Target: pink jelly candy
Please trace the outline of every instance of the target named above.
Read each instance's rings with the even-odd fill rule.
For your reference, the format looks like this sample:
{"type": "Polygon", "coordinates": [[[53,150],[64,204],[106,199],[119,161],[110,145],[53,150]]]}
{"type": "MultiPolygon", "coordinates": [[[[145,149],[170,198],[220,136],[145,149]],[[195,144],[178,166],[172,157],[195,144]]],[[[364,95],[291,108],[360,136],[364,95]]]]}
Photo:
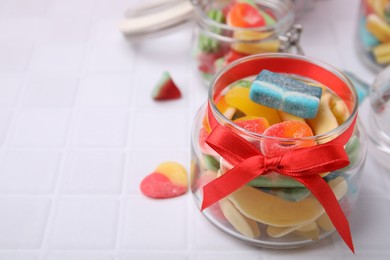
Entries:
{"type": "Polygon", "coordinates": [[[140,185],[141,192],[145,195],[152,198],[169,198],[178,196],[183,194],[187,192],[188,187],[187,172],[185,168],[181,164],[174,162],[164,162],[159,165],[153,172],[145,177],[142,181],[140,185]]]}
{"type": "Polygon", "coordinates": [[[247,130],[252,132],[261,134],[270,126],[268,121],[267,119],[262,117],[247,116],[235,120],[234,123],[239,126],[247,130]]]}

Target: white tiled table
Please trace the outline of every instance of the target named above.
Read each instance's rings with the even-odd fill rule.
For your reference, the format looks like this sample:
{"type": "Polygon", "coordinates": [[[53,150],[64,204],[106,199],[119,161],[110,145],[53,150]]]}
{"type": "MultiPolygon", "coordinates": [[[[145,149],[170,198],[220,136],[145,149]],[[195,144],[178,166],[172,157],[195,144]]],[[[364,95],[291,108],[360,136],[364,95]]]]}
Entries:
{"type": "MultiPolygon", "coordinates": [[[[116,26],[126,8],[138,2],[131,0],[0,0],[0,260],[149,260],[153,259],[174,260],[202,260],[353,259],[390,259],[390,174],[375,164],[370,155],[366,165],[360,199],[351,220],[351,224],[357,255],[352,255],[337,235],[307,248],[280,251],[247,246],[216,229],[199,213],[190,194],[172,199],[155,201],[142,196],[138,189],[141,179],[163,161],[170,160],[181,162],[188,168],[190,131],[193,116],[206,97],[206,89],[201,84],[191,64],[191,30],[187,28],[163,37],[152,39],[140,45],[132,45],[123,38],[116,26]],[[169,70],[184,94],[181,100],[162,104],[154,102],[150,97],[151,90],[164,70],[169,70]]],[[[358,0],[317,0],[314,9],[298,19],[305,27],[302,42],[307,55],[319,58],[334,65],[354,72],[371,83],[375,76],[360,63],[353,47],[358,0]]]]}

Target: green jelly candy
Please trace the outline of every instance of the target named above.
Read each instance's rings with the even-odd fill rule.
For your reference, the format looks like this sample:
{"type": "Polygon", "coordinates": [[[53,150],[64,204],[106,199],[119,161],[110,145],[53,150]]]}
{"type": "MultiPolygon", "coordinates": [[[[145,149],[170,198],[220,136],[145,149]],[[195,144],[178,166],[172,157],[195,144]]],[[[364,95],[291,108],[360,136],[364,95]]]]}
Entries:
{"type": "Polygon", "coordinates": [[[237,87],[250,88],[252,82],[248,80],[239,80],[235,82],[234,82],[231,87],[237,87]]]}
{"type": "Polygon", "coordinates": [[[210,155],[204,155],[203,158],[204,163],[206,168],[212,171],[218,171],[220,169],[220,165],[219,161],[212,156],[210,155]]]}
{"type": "Polygon", "coordinates": [[[292,178],[275,173],[272,173],[266,176],[259,176],[254,179],[248,183],[249,186],[258,187],[282,188],[283,188],[304,187],[305,186],[301,183],[297,181],[292,178]]]}

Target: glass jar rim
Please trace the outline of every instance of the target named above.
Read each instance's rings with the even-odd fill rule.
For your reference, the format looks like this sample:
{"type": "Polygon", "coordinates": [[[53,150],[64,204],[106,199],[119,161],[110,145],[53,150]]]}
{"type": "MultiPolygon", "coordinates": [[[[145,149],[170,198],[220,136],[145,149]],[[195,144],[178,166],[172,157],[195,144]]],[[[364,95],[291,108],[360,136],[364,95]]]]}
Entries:
{"type": "Polygon", "coordinates": [[[293,4],[291,0],[268,0],[262,1],[262,4],[266,4],[268,2],[279,5],[279,8],[283,8],[286,14],[282,18],[277,20],[277,22],[273,25],[268,25],[256,27],[248,28],[236,27],[221,23],[217,22],[210,18],[201,6],[199,5],[197,0],[192,0],[195,9],[196,17],[200,17],[200,20],[196,19],[197,23],[201,25],[210,26],[216,28],[234,31],[244,31],[265,32],[278,31],[285,26],[288,30],[292,25],[295,18],[295,14],[293,10],[293,4]]]}
{"type": "MultiPolygon", "coordinates": [[[[210,109],[217,121],[222,121],[222,123],[230,126],[249,137],[267,139],[282,142],[293,142],[311,140],[320,140],[327,139],[333,136],[336,136],[343,132],[351,125],[358,113],[358,98],[356,90],[353,86],[353,84],[345,74],[340,70],[324,62],[314,58],[305,56],[288,53],[268,53],[264,54],[256,54],[241,58],[231,63],[222,69],[215,75],[210,83],[208,93],[208,102],[210,109]],[[350,115],[344,122],[337,127],[327,132],[320,134],[308,137],[294,138],[274,137],[252,132],[241,127],[223,115],[219,110],[214,100],[215,94],[215,88],[219,80],[232,69],[251,61],[255,60],[268,59],[267,58],[284,60],[288,59],[307,63],[308,64],[316,66],[325,70],[337,77],[347,88],[352,93],[352,106],[350,109],[350,115]]],[[[253,76],[254,75],[246,75],[248,76],[253,76]]],[[[325,83],[324,85],[329,88],[325,83]]],[[[288,74],[294,74],[292,73],[287,73],[288,74]]],[[[312,78],[306,77],[310,79],[312,78]]],[[[233,81],[229,83],[235,82],[233,81]]]]}

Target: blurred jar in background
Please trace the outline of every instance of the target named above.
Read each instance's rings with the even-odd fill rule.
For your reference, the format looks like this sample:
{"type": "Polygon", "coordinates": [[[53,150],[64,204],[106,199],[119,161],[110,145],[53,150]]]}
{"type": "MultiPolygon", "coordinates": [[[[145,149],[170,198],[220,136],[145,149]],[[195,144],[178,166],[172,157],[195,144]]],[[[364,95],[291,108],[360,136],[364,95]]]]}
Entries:
{"type": "Polygon", "coordinates": [[[261,53],[273,53],[281,51],[280,47],[281,43],[278,37],[288,31],[292,27],[295,17],[293,2],[289,0],[239,0],[229,1],[217,0],[211,1],[203,0],[193,1],[195,7],[196,23],[197,24],[194,35],[194,50],[193,54],[196,61],[196,67],[200,74],[202,79],[207,85],[216,72],[233,61],[246,56],[261,53]]]}
{"type": "Polygon", "coordinates": [[[358,46],[359,56],[368,67],[374,71],[378,72],[386,66],[390,64],[390,0],[361,0],[358,22],[358,28],[357,32],[358,38],[358,46]]]}

